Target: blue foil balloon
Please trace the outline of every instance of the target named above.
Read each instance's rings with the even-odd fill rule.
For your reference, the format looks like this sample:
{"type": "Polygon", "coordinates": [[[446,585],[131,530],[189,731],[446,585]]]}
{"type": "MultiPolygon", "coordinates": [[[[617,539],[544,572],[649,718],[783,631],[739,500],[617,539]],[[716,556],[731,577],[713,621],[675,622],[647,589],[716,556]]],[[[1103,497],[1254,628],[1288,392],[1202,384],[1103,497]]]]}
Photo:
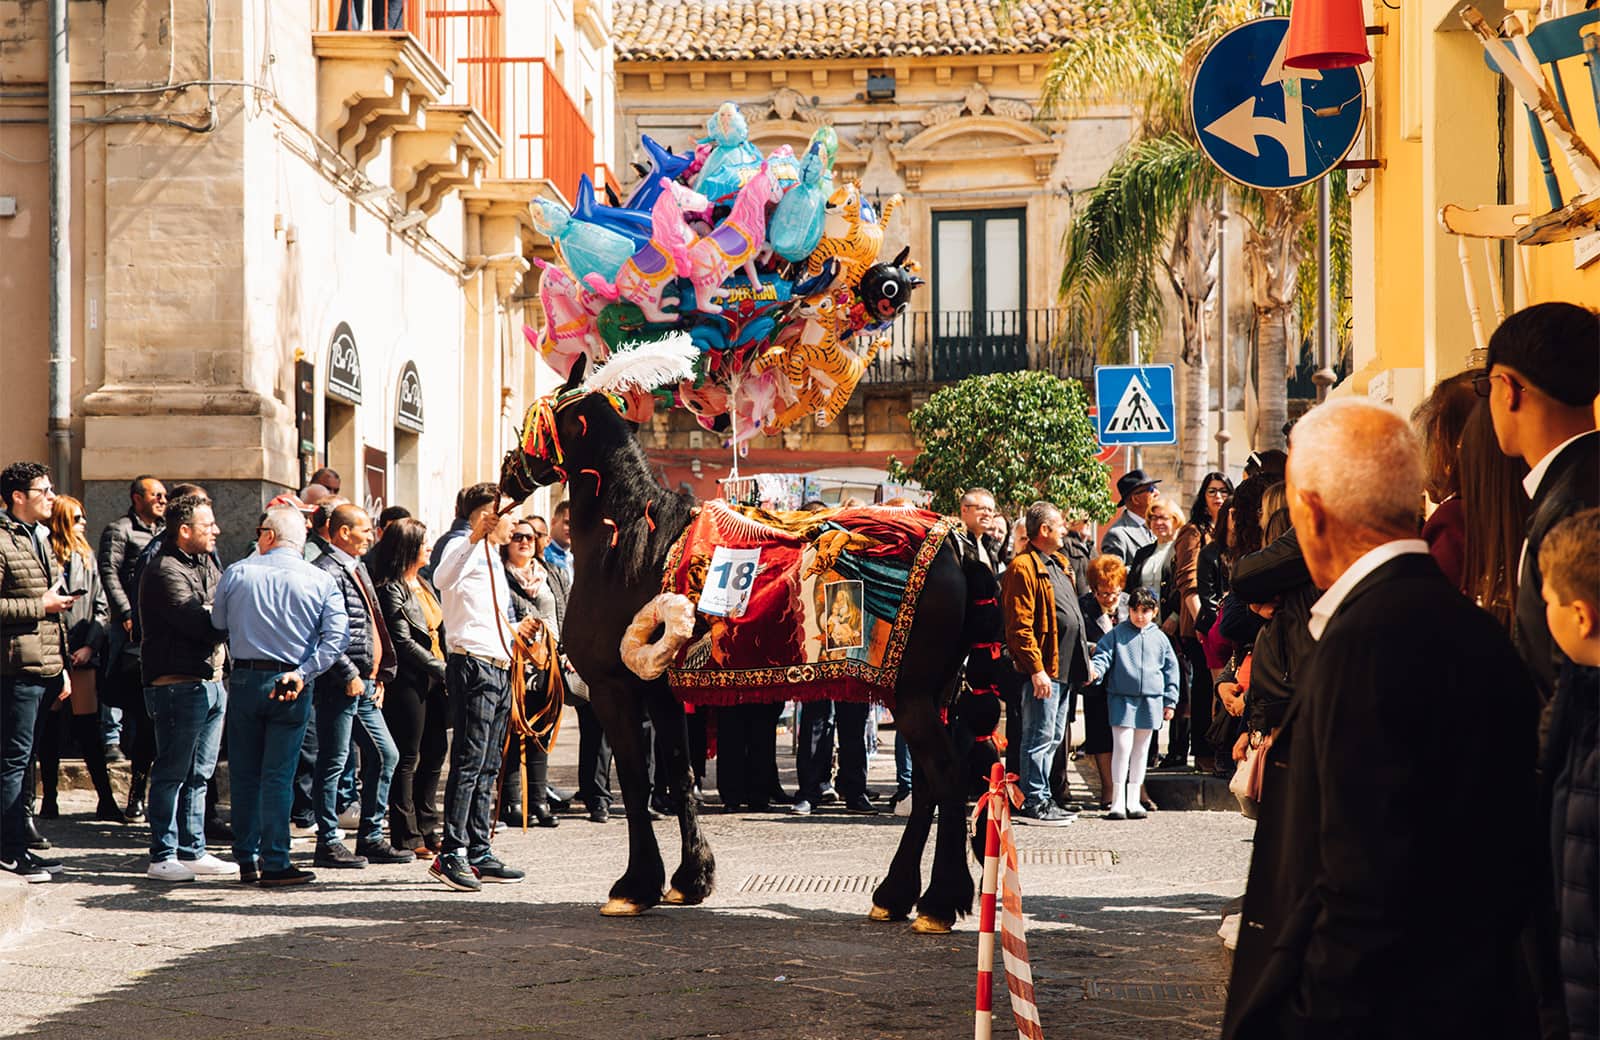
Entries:
{"type": "Polygon", "coordinates": [[[724,200],[734,195],[760,168],[764,158],[748,140],[748,125],[743,115],[733,102],[724,102],[707,121],[707,136],[701,143],[713,143],[714,147],[701,170],[694,188],[713,202],[724,200]]]}
{"type": "Polygon", "coordinates": [[[603,205],[597,201],[592,183],[587,174],[581,174],[576,194],[576,204],[572,213],[574,219],[606,228],[633,241],[635,252],[649,241],[652,233],[651,213],[603,205]]]}
{"type": "Polygon", "coordinates": [[[589,274],[598,274],[608,282],[614,281],[620,268],[638,250],[631,239],[605,227],[578,219],[547,199],[537,198],[535,202],[534,221],[536,229],[556,244],[566,265],[576,280],[581,283],[589,274]]]}
{"type": "Polygon", "coordinates": [[[650,161],[650,169],[626,201],[625,208],[638,212],[649,213],[661,191],[660,179],[676,180],[685,173],[693,161],[693,155],[677,156],[647,135],[642,135],[641,144],[650,161]]]}
{"type": "Polygon", "coordinates": [[[798,183],[787,192],[777,205],[769,221],[768,240],[779,255],[793,263],[803,260],[815,250],[823,234],[825,223],[827,195],[823,183],[827,171],[825,155],[820,144],[813,142],[800,166],[798,183]]]}

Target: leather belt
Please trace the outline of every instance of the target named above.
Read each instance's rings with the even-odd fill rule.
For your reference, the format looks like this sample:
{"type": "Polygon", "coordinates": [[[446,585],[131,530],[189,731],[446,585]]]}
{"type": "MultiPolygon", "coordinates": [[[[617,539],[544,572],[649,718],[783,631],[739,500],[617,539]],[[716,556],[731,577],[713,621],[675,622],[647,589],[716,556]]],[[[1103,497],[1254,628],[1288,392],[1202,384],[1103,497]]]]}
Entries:
{"type": "Polygon", "coordinates": [[[260,671],[291,672],[296,670],[296,665],[268,659],[234,659],[232,663],[234,668],[260,671]]]}
{"type": "Polygon", "coordinates": [[[510,660],[458,650],[451,650],[452,655],[472,658],[491,665],[503,671],[509,671],[511,664],[510,660]]]}

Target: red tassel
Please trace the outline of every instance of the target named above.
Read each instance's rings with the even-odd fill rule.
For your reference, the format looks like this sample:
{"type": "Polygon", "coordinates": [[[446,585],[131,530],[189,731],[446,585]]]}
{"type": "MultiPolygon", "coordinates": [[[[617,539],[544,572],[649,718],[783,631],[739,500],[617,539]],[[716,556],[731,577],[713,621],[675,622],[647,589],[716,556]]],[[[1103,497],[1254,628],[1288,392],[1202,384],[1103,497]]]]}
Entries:
{"type": "Polygon", "coordinates": [[[612,533],[609,546],[614,547],[618,544],[619,532],[616,522],[609,518],[602,518],[602,523],[608,526],[612,529],[612,533]]]}
{"type": "Polygon", "coordinates": [[[586,416],[580,414],[578,417],[580,425],[581,435],[586,436],[587,434],[587,420],[586,416]]]}
{"type": "Polygon", "coordinates": [[[655,531],[656,525],[650,515],[650,509],[653,504],[653,499],[647,501],[644,511],[644,517],[647,522],[650,531],[655,531]]]}
{"type": "Polygon", "coordinates": [[[973,606],[991,606],[998,605],[995,598],[992,597],[973,601],[973,606]]]}
{"type": "Polygon", "coordinates": [[[555,473],[557,473],[562,483],[567,483],[569,479],[567,474],[563,467],[558,465],[552,467],[555,473]]]}
{"type": "Polygon", "coordinates": [[[599,496],[602,483],[602,476],[599,471],[588,468],[580,470],[580,475],[593,474],[596,483],[595,492],[595,496],[599,496]]]}

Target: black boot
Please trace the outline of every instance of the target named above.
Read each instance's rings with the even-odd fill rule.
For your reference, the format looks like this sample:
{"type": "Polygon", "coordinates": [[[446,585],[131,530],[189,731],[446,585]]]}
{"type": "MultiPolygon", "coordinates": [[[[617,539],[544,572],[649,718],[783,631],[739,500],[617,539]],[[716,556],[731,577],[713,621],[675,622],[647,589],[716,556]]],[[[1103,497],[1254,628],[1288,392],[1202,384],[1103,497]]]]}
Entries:
{"type": "Polygon", "coordinates": [[[529,818],[536,820],[538,826],[552,828],[558,826],[560,820],[551,810],[548,800],[548,753],[531,744],[526,749],[528,773],[529,803],[529,818]]]}
{"type": "Polygon", "coordinates": [[[101,742],[97,715],[74,715],[71,719],[72,735],[82,755],[98,797],[96,819],[113,822],[124,822],[124,813],[117,805],[108,770],[105,745],[101,742]]]}
{"type": "Polygon", "coordinates": [[[148,779],[148,771],[136,769],[131,774],[127,807],[124,815],[127,822],[134,823],[144,821],[146,817],[145,804],[145,796],[148,779]]]}
{"type": "Polygon", "coordinates": [[[520,763],[520,742],[513,738],[502,762],[500,796],[498,810],[498,818],[509,826],[516,827],[522,826],[522,806],[523,790],[520,763]]]}

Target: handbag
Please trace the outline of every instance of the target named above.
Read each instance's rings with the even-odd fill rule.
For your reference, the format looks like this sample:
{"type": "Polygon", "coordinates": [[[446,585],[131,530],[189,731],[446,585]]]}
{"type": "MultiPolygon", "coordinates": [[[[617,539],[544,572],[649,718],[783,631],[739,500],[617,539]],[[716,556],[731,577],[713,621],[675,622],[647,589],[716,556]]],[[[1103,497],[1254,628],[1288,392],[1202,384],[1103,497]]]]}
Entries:
{"type": "Polygon", "coordinates": [[[94,715],[98,713],[99,705],[97,694],[97,684],[98,672],[93,668],[72,668],[71,673],[71,688],[70,697],[71,711],[74,716],[94,715]]]}

